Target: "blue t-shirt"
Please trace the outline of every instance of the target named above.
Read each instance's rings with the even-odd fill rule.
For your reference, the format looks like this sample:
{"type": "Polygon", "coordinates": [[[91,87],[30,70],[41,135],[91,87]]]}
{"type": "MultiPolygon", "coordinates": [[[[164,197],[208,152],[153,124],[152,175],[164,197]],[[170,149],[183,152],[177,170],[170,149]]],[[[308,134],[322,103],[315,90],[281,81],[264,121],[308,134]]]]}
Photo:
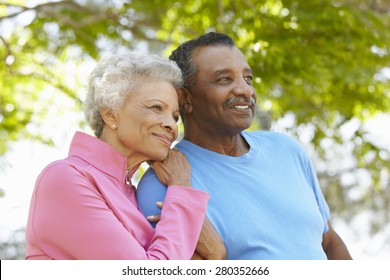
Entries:
{"type": "MultiPolygon", "coordinates": [[[[329,209],[321,191],[314,168],[307,154],[302,145],[285,134],[267,131],[241,132],[251,149],[246,154],[236,157],[227,156],[207,150],[185,140],[181,141],[175,146],[186,155],[192,167],[192,187],[203,190],[210,193],[207,215],[216,228],[226,245],[229,259],[282,259],[286,260],[297,259],[305,260],[310,259],[327,259],[321,244],[323,235],[328,229],[329,209]]],[[[161,212],[155,205],[155,201],[163,201],[166,189],[158,180],[153,171],[149,169],[138,184],[137,197],[141,209],[146,216],[161,212]]]]}

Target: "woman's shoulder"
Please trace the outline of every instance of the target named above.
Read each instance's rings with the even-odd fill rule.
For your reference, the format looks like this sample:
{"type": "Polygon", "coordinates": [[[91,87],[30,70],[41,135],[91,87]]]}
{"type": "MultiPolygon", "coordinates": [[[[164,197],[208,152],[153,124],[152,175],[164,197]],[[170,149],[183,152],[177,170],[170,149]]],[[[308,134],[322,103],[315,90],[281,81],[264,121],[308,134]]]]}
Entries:
{"type": "Polygon", "coordinates": [[[43,186],[58,186],[71,183],[69,182],[80,182],[80,177],[85,177],[83,170],[86,168],[81,165],[66,159],[61,159],[52,162],[42,169],[42,170],[38,176],[36,182],[36,187],[43,186]]]}

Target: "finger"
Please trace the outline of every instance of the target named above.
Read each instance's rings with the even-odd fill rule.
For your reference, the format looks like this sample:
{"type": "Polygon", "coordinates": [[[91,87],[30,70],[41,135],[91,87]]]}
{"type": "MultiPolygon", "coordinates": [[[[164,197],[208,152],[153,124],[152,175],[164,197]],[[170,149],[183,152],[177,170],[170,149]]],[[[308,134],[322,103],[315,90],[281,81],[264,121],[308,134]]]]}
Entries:
{"type": "Polygon", "coordinates": [[[146,217],[147,220],[151,222],[158,222],[160,220],[161,216],[159,215],[150,215],[146,217]]]}
{"type": "Polygon", "coordinates": [[[159,202],[156,202],[157,208],[158,206],[161,210],[163,206],[163,202],[161,201],[157,201],[159,202]]]}

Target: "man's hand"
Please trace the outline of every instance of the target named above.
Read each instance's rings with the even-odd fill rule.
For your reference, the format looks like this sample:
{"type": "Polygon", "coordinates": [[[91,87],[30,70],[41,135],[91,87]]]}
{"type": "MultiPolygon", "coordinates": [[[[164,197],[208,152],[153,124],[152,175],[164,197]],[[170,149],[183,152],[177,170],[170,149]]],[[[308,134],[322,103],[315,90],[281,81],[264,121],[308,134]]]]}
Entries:
{"type": "Polygon", "coordinates": [[[211,222],[206,217],[204,221],[198,242],[192,260],[197,260],[201,259],[206,260],[219,260],[226,259],[227,251],[223,241],[219,235],[217,231],[211,222]]]}

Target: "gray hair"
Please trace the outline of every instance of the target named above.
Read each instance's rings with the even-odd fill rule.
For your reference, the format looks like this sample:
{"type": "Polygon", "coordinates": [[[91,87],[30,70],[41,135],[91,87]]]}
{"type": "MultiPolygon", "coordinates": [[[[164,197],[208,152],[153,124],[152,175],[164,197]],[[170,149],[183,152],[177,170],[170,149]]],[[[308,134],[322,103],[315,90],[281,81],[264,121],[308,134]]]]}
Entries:
{"type": "Polygon", "coordinates": [[[198,70],[196,65],[193,60],[192,56],[195,49],[200,47],[211,46],[218,46],[235,47],[235,44],[232,38],[226,34],[214,32],[210,32],[188,41],[184,43],[174,50],[168,59],[175,61],[180,68],[182,72],[184,83],[184,88],[190,89],[195,83],[197,79],[198,70]]]}
{"type": "Polygon", "coordinates": [[[120,55],[115,55],[105,58],[100,61],[92,72],[89,78],[89,87],[84,106],[84,111],[86,119],[97,137],[101,136],[104,124],[100,111],[103,108],[108,108],[116,112],[122,108],[126,98],[130,93],[134,92],[145,82],[156,80],[165,80],[169,82],[177,89],[182,86],[182,74],[175,62],[164,59],[154,54],[144,54],[134,51],[120,55]]]}

